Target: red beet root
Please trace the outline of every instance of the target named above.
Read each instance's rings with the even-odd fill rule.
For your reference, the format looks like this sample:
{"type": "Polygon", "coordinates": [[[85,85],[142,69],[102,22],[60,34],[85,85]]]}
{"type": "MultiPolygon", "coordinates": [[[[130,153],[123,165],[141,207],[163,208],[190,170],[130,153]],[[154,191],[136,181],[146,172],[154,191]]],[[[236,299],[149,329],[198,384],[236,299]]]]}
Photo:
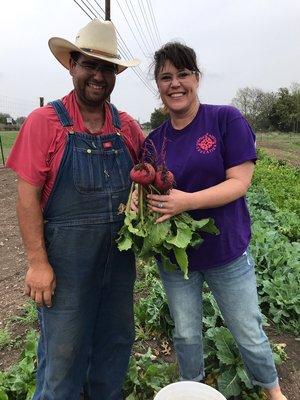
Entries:
{"type": "Polygon", "coordinates": [[[147,163],[140,163],[133,167],[130,173],[130,176],[133,182],[139,183],[144,186],[151,184],[154,180],[155,176],[155,170],[153,166],[151,164],[147,163]]]}
{"type": "Polygon", "coordinates": [[[156,172],[154,182],[154,186],[158,189],[163,193],[165,193],[172,188],[172,187],[174,183],[174,176],[172,172],[166,169],[163,169],[156,172]]]}

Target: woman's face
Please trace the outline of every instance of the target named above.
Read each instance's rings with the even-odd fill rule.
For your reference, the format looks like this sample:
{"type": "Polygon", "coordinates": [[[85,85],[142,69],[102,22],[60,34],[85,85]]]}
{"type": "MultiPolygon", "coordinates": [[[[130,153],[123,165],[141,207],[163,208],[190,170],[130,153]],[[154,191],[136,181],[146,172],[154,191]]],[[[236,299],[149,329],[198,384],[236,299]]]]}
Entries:
{"type": "Polygon", "coordinates": [[[199,85],[199,75],[194,72],[187,69],[182,69],[178,70],[170,61],[166,61],[165,65],[159,72],[156,81],[161,98],[164,104],[168,109],[171,114],[179,114],[181,115],[187,113],[195,107],[198,103],[197,93],[199,85]]]}

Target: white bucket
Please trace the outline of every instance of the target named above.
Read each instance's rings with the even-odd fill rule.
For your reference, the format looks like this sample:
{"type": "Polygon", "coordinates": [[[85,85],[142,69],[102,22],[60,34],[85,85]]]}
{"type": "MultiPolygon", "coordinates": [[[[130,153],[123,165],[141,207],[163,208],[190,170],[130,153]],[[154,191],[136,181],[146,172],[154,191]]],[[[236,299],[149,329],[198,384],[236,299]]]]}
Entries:
{"type": "Polygon", "coordinates": [[[191,381],[182,381],[180,382],[172,383],[163,388],[158,392],[154,398],[154,400],[227,400],[220,392],[213,388],[205,384],[191,381]]]}

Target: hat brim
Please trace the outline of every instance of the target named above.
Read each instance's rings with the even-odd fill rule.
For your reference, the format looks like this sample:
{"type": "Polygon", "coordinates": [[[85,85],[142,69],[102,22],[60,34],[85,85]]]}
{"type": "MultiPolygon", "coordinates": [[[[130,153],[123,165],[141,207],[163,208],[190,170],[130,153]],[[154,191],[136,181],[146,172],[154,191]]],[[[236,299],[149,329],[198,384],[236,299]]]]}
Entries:
{"type": "Polygon", "coordinates": [[[116,57],[108,57],[104,55],[92,53],[87,51],[83,50],[72,43],[64,39],[56,37],[52,37],[54,38],[49,39],[48,44],[51,51],[55,57],[65,68],[69,69],[70,53],[74,51],[78,52],[85,55],[96,59],[103,60],[116,65],[117,67],[117,74],[122,72],[129,67],[133,67],[137,66],[140,62],[138,59],[128,60],[121,59],[116,57]]]}

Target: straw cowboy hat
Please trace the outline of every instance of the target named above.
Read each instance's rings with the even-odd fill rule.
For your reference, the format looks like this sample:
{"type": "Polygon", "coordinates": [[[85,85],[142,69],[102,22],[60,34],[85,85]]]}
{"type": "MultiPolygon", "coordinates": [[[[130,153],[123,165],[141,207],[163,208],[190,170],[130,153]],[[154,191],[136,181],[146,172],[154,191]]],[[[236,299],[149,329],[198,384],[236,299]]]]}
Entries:
{"type": "Polygon", "coordinates": [[[117,53],[117,43],[116,32],[113,23],[110,21],[101,21],[98,19],[94,19],[81,29],[77,35],[74,44],[62,38],[54,37],[50,38],[48,43],[51,51],[57,59],[65,68],[69,69],[69,61],[71,52],[75,51],[93,58],[106,61],[117,65],[117,74],[123,71],[128,67],[133,67],[138,65],[140,61],[136,59],[130,60],[123,60],[117,53]]]}

